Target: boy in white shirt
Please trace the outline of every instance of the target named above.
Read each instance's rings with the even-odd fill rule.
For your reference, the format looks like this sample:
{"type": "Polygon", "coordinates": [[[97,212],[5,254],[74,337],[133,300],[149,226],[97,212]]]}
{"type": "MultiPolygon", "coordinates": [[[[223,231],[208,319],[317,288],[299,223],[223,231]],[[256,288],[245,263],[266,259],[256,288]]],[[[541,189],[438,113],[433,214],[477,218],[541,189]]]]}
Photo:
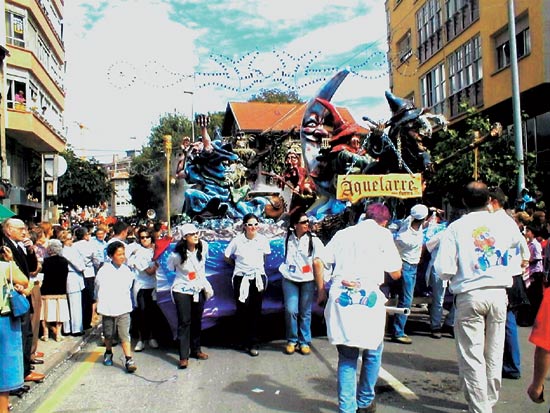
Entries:
{"type": "Polygon", "coordinates": [[[102,315],[103,323],[103,331],[106,349],[103,364],[107,366],[113,366],[112,341],[117,330],[125,358],[125,367],[127,372],[132,373],[136,371],[137,367],[132,357],[130,330],[130,314],[133,308],[131,296],[134,274],[125,263],[126,259],[125,252],[125,245],[119,241],[114,241],[107,246],[107,254],[110,260],[103,265],[98,272],[95,281],[95,295],[97,303],[97,312],[102,315]]]}

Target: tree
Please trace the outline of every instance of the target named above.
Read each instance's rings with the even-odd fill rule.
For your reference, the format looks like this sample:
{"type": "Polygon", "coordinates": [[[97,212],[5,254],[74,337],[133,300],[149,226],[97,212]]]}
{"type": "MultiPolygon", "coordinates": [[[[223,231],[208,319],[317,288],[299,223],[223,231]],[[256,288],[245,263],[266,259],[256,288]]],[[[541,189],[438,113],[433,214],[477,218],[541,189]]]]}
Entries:
{"type": "Polygon", "coordinates": [[[252,102],[279,103],[301,103],[305,102],[301,99],[296,91],[282,91],[278,89],[274,88],[275,89],[260,89],[259,93],[254,95],[247,101],[252,102]]]}
{"type": "MultiPolygon", "coordinates": [[[[513,207],[517,192],[517,179],[518,163],[515,157],[515,144],[513,136],[504,136],[490,140],[479,147],[478,166],[478,179],[489,185],[500,186],[510,199],[510,207],[513,207]]],[[[460,188],[473,180],[473,173],[474,157],[473,152],[468,152],[438,169],[428,181],[425,196],[434,203],[438,203],[443,199],[447,199],[453,206],[461,206],[460,188]]],[[[432,158],[436,161],[442,159],[464,147],[472,143],[475,131],[479,131],[482,136],[488,133],[491,128],[491,122],[488,118],[481,116],[474,108],[467,109],[466,130],[465,134],[454,130],[439,133],[435,145],[431,151],[432,158]]],[[[535,155],[531,153],[525,153],[526,184],[528,188],[537,189],[537,182],[539,182],[539,172],[535,167],[535,155]]]]}
{"type": "MultiPolygon", "coordinates": [[[[70,146],[63,152],[59,154],[67,161],[67,170],[64,175],[58,178],[58,195],[50,198],[54,203],[72,209],[78,206],[84,207],[89,206],[96,206],[110,198],[113,193],[113,189],[110,183],[106,172],[96,159],[89,160],[78,158],[70,146]]],[[[37,158],[32,161],[32,169],[33,173],[30,177],[27,183],[27,191],[35,197],[40,199],[41,195],[41,172],[42,168],[41,163],[41,159],[37,158]]]]}

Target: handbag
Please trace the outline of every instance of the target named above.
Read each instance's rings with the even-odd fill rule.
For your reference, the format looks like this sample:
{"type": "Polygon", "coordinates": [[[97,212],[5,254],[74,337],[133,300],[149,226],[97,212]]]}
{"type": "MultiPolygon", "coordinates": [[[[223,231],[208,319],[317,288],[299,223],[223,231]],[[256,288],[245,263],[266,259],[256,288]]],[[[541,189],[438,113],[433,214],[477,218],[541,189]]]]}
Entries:
{"type": "Polygon", "coordinates": [[[8,297],[9,305],[11,309],[11,315],[14,319],[22,316],[29,312],[30,308],[30,304],[27,298],[23,295],[14,289],[13,282],[12,271],[12,267],[10,263],[10,289],[8,292],[8,297]]]}

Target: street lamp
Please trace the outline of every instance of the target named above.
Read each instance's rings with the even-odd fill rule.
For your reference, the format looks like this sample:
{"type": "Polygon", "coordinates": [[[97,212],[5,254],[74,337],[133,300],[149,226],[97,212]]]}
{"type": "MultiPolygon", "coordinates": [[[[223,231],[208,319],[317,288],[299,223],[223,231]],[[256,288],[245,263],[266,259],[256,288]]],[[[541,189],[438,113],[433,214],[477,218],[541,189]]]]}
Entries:
{"type": "Polygon", "coordinates": [[[191,142],[195,142],[195,138],[194,121],[194,109],[193,105],[194,97],[194,92],[192,91],[184,90],[183,94],[187,94],[191,95],[191,119],[192,134],[192,138],[191,142]]]}
{"type": "Polygon", "coordinates": [[[164,135],[163,138],[164,148],[166,159],[166,204],[167,226],[168,236],[172,235],[171,234],[170,209],[170,173],[171,171],[170,164],[172,152],[172,135],[164,135]]]}

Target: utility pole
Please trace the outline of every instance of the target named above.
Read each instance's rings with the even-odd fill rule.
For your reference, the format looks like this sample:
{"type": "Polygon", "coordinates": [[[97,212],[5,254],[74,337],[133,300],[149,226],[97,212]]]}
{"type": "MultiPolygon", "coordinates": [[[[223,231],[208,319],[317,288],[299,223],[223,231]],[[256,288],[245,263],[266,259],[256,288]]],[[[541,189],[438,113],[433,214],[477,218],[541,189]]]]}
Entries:
{"type": "Polygon", "coordinates": [[[521,193],[525,186],[524,155],[521,116],[521,111],[518,66],[516,36],[515,14],[514,7],[514,0],[508,0],[508,24],[509,36],[510,58],[510,62],[512,86],[512,94],[513,116],[514,132],[516,159],[518,163],[517,198],[521,198],[521,193]]]}

